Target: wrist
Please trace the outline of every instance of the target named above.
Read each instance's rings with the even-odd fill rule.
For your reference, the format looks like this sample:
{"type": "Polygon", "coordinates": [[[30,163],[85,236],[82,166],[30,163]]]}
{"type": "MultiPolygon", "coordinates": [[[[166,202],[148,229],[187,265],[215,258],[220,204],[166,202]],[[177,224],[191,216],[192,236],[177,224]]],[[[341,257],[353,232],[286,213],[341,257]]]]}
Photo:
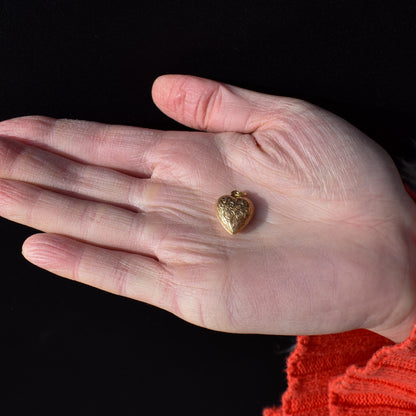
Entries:
{"type": "Polygon", "coordinates": [[[397,343],[402,342],[407,339],[415,328],[416,322],[416,202],[416,193],[406,186],[406,190],[411,198],[407,198],[407,202],[406,206],[409,212],[407,224],[407,228],[405,233],[409,248],[408,251],[408,263],[407,268],[409,283],[406,287],[394,311],[389,317],[390,324],[385,323],[374,328],[367,328],[372,331],[389,339],[397,343]]]}

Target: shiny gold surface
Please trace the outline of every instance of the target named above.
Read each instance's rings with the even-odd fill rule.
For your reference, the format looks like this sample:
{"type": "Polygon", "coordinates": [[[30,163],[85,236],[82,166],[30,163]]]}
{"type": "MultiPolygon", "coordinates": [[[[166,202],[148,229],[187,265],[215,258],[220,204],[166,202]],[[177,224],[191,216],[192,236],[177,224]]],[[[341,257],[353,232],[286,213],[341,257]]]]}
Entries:
{"type": "Polygon", "coordinates": [[[251,200],[246,197],[247,193],[232,190],[231,195],[223,195],[217,200],[216,209],[218,219],[226,231],[231,234],[236,234],[245,228],[250,221],[254,213],[254,206],[251,200]]]}

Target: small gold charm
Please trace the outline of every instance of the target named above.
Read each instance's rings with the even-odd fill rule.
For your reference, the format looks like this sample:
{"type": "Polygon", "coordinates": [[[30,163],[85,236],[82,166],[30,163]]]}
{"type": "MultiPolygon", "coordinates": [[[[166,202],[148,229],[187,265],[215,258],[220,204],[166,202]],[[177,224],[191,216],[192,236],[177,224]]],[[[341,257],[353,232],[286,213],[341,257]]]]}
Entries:
{"type": "Polygon", "coordinates": [[[246,196],[246,192],[240,192],[235,190],[231,192],[231,196],[227,195],[222,196],[217,200],[216,209],[218,219],[227,232],[234,234],[244,229],[250,221],[254,212],[254,205],[246,196]]]}

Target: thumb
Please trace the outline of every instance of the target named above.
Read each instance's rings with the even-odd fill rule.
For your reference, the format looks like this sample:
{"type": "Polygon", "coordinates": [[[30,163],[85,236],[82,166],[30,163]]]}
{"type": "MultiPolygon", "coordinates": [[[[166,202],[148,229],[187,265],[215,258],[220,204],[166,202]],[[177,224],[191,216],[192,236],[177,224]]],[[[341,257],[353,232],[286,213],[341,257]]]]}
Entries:
{"type": "Polygon", "coordinates": [[[199,130],[217,132],[230,131],[244,133],[251,133],[258,129],[272,118],[272,112],[275,121],[280,106],[288,99],[254,92],[206,79],[184,75],[163,75],[155,80],[152,90],[153,100],[160,110],[173,119],[189,127],[199,130]]]}

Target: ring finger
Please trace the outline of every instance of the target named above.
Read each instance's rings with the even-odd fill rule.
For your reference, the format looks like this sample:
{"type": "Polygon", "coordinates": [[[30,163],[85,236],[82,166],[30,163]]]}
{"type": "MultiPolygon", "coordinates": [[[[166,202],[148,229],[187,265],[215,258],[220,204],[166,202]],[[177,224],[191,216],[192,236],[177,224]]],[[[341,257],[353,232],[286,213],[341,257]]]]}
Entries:
{"type": "Polygon", "coordinates": [[[127,209],[100,202],[90,201],[76,198],[58,193],[30,184],[18,181],[0,179],[0,215],[10,220],[47,232],[65,235],[98,246],[148,255],[157,257],[158,245],[162,235],[166,234],[166,229],[173,229],[175,225],[169,224],[157,214],[137,213],[127,209]]]}

